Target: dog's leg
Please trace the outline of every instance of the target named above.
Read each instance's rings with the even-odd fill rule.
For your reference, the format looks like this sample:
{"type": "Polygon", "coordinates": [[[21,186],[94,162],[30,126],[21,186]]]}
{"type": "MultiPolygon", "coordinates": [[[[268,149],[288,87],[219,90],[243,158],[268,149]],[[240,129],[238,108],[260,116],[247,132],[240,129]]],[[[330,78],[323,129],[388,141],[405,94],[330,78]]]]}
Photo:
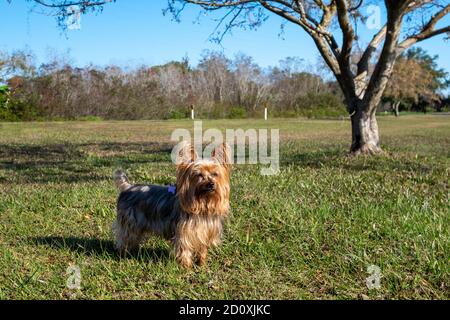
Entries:
{"type": "Polygon", "coordinates": [[[186,251],[182,251],[181,253],[178,257],[178,261],[183,267],[187,268],[191,268],[193,264],[192,257],[192,252],[185,250],[186,251]]]}
{"type": "Polygon", "coordinates": [[[125,224],[116,220],[113,225],[112,228],[115,235],[115,246],[121,256],[128,252],[139,248],[140,243],[141,243],[144,236],[141,230],[136,230],[129,225],[125,223],[125,224]]]}
{"type": "Polygon", "coordinates": [[[200,265],[204,265],[206,261],[208,253],[208,247],[206,246],[202,246],[198,254],[199,256],[198,264],[200,265]]]}
{"type": "Polygon", "coordinates": [[[174,242],[175,248],[175,252],[177,261],[184,267],[189,268],[191,268],[193,264],[193,254],[192,250],[185,245],[181,239],[177,238],[174,242]]]}

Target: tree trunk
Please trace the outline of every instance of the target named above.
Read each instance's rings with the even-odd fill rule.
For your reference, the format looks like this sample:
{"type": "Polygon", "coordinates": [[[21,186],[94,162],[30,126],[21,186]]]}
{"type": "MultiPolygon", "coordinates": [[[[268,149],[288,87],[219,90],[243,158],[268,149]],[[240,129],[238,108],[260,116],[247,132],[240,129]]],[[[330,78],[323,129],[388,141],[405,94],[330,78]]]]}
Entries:
{"type": "Polygon", "coordinates": [[[393,111],[395,116],[398,117],[399,115],[399,108],[400,102],[394,102],[393,107],[393,111]]]}
{"type": "Polygon", "coordinates": [[[370,155],[375,154],[383,152],[380,147],[378,126],[377,121],[375,115],[375,111],[366,111],[359,107],[356,112],[351,116],[352,132],[352,143],[350,151],[354,155],[362,154],[370,155]]]}
{"type": "MultiPolygon", "coordinates": [[[[352,138],[351,153],[356,154],[372,154],[383,153],[380,147],[378,125],[375,115],[377,107],[381,100],[382,96],[393,70],[398,53],[396,52],[400,36],[403,13],[408,3],[407,1],[392,1],[385,1],[388,16],[386,26],[386,33],[382,51],[377,62],[374,70],[368,81],[367,86],[358,84],[355,91],[356,101],[349,103],[349,112],[351,112],[352,132],[352,138]],[[365,89],[360,90],[361,87],[365,89]]],[[[355,101],[355,99],[347,99],[347,103],[350,101],[355,101]]],[[[368,72],[368,69],[362,71],[368,72]]],[[[346,88],[343,88],[344,93],[346,88]]]]}

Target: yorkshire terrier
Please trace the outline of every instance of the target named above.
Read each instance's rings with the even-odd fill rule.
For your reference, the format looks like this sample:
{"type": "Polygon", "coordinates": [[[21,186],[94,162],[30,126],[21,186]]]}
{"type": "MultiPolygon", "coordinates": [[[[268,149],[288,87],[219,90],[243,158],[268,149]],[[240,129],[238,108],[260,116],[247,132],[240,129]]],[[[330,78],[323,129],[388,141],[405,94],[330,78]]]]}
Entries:
{"type": "Polygon", "coordinates": [[[199,159],[193,147],[188,143],[184,143],[178,150],[176,162],[176,186],[168,186],[131,184],[123,171],[117,170],[114,174],[114,181],[120,192],[117,203],[117,217],[113,227],[116,249],[122,254],[137,248],[146,240],[148,235],[152,234],[160,236],[172,242],[177,261],[184,267],[190,268],[196,259],[200,265],[205,263],[209,248],[216,246],[220,243],[224,221],[229,212],[230,181],[230,171],[229,146],[225,144],[218,145],[212,153],[210,159],[199,159]]]}

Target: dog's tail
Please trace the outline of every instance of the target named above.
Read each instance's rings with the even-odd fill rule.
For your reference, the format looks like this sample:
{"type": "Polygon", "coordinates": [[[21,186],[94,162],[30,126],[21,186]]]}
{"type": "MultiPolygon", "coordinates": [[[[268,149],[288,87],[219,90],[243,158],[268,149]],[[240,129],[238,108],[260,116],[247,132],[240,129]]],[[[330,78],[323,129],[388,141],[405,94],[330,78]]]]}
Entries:
{"type": "Polygon", "coordinates": [[[126,191],[131,185],[124,171],[120,169],[119,169],[114,172],[113,177],[115,183],[120,192],[126,191]]]}

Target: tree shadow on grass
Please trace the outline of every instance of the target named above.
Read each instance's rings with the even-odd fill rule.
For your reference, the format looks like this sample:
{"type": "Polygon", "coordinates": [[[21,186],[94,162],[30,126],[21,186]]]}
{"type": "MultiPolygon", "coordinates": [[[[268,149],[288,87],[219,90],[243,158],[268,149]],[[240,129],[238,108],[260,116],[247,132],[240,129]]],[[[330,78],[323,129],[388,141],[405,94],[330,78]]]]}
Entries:
{"type": "Polygon", "coordinates": [[[0,144],[0,158],[21,158],[23,157],[34,160],[58,160],[65,159],[82,158],[86,156],[88,152],[92,152],[107,156],[113,154],[128,154],[137,153],[148,154],[160,152],[171,153],[171,147],[167,143],[153,142],[125,142],[104,141],[100,142],[92,142],[78,143],[66,142],[46,144],[29,144],[25,143],[21,144],[0,144]]]}
{"type": "Polygon", "coordinates": [[[340,159],[346,156],[345,152],[341,150],[331,149],[324,149],[324,150],[312,152],[292,153],[285,154],[281,160],[281,164],[288,165],[295,165],[308,167],[315,168],[319,168],[325,166],[329,166],[334,164],[340,159]]]}
{"type": "Polygon", "coordinates": [[[71,251],[90,256],[105,257],[116,260],[127,259],[135,259],[148,262],[148,261],[155,262],[168,260],[170,253],[169,249],[161,248],[156,248],[142,247],[138,250],[133,251],[124,256],[120,256],[114,247],[114,242],[110,240],[106,240],[94,238],[66,237],[55,236],[48,236],[44,237],[35,237],[31,238],[32,242],[38,245],[44,245],[58,250],[67,249],[71,251]]]}
{"type": "MultiPolygon", "coordinates": [[[[171,145],[163,142],[115,142],[103,141],[105,142],[63,143],[35,145],[31,144],[0,144],[0,170],[3,170],[0,179],[0,183],[37,183],[41,184],[54,183],[71,183],[100,182],[110,180],[112,171],[119,167],[126,168],[137,164],[160,163],[170,164],[171,145]]],[[[307,151],[297,151],[294,144],[293,149],[288,147],[283,148],[280,155],[281,165],[291,165],[316,169],[323,168],[332,168],[350,171],[368,171],[372,170],[383,171],[413,171],[426,173],[433,169],[430,166],[410,158],[402,156],[398,157],[385,156],[367,157],[350,157],[345,148],[339,145],[321,145],[319,150],[307,151]]]]}
{"type": "Polygon", "coordinates": [[[42,145],[20,144],[0,144],[0,168],[6,171],[6,180],[14,180],[21,183],[42,183],[61,182],[65,183],[99,181],[103,181],[111,179],[110,173],[117,167],[126,167],[134,164],[170,162],[171,146],[165,143],[153,142],[132,142],[128,143],[116,142],[97,142],[93,143],[65,143],[42,145]],[[105,168],[109,168],[108,174],[104,174],[105,168]]]}
{"type": "Polygon", "coordinates": [[[423,173],[429,173],[433,168],[429,165],[420,162],[420,161],[396,154],[388,154],[372,156],[353,156],[344,150],[336,149],[326,149],[319,151],[287,154],[281,162],[282,165],[294,165],[302,167],[306,167],[316,169],[324,167],[344,170],[349,171],[369,171],[373,170],[387,172],[407,172],[411,171],[423,173]]]}

